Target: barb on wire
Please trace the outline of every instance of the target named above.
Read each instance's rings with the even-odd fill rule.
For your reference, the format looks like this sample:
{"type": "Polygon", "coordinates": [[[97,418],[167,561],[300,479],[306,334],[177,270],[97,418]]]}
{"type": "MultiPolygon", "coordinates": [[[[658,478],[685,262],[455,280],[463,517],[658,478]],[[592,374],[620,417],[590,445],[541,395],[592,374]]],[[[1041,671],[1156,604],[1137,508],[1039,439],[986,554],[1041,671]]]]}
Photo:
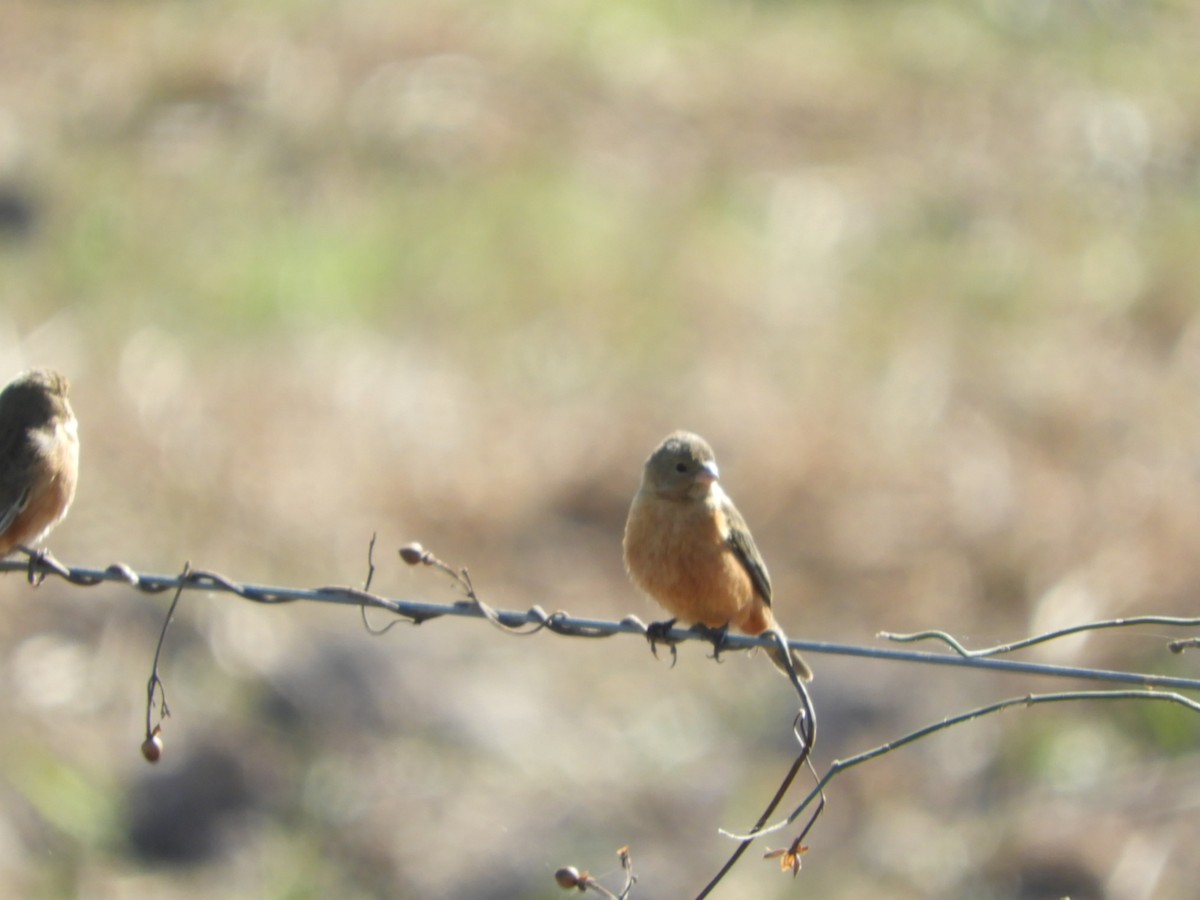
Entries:
{"type": "MultiPolygon", "coordinates": [[[[978,659],[1005,654],[1039,644],[1080,633],[1141,625],[1162,625],[1174,627],[1200,627],[1200,618],[1159,616],[1149,615],[1134,617],[1117,618],[1075,625],[1010,642],[980,649],[970,650],[950,634],[940,630],[928,630],[906,634],[881,632],[876,636],[898,643],[912,643],[924,641],[935,641],[943,643],[960,656],[967,659],[978,659]]],[[[1189,646],[1195,646],[1200,640],[1193,638],[1169,642],[1168,647],[1172,652],[1179,653],[1189,646]]]]}

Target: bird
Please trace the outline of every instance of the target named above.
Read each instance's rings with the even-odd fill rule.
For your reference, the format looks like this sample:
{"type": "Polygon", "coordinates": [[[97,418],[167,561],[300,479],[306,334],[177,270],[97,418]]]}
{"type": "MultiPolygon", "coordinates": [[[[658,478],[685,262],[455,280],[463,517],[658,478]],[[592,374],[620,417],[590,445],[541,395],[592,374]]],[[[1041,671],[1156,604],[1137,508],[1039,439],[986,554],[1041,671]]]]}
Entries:
{"type": "Polygon", "coordinates": [[[68,399],[69,383],[63,375],[49,369],[33,369],[19,374],[0,391],[0,559],[19,547],[26,548],[39,542],[63,519],[74,498],[78,475],[79,447],[78,424],[68,399]]]}
{"type": "MultiPolygon", "coordinates": [[[[771,631],[787,641],[772,612],[772,589],[769,574],[744,518],[719,483],[719,471],[713,449],[700,435],[685,431],[674,431],[663,440],[645,461],[640,485],[632,501],[624,531],[623,552],[625,567],[632,582],[677,620],[710,629],[732,628],[752,636],[771,631]]],[[[812,669],[793,649],[790,659],[799,678],[812,681],[812,669]]],[[[779,670],[788,674],[783,649],[773,646],[766,651],[779,670]]]]}

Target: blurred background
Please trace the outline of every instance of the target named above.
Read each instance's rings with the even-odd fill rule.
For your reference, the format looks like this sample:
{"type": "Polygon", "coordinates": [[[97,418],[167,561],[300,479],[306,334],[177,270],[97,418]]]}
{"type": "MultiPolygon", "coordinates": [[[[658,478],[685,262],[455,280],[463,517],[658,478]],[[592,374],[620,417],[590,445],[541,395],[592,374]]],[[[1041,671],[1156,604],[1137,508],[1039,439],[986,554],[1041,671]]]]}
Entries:
{"type": "MultiPolygon", "coordinates": [[[[376,531],[376,591],[447,603],[459,597],[448,578],[401,564],[394,549],[413,539],[470,573],[487,602],[605,618],[658,613],[623,577],[620,534],[643,459],[667,431],[683,426],[705,435],[774,575],[779,619],[793,636],[873,645],[877,631],[942,628],[977,646],[1110,615],[1193,614],[1200,577],[1200,326],[1193,286],[1200,278],[1200,8],[1182,2],[743,2],[728,0],[234,2],[7,0],[0,18],[0,379],[45,364],[70,376],[83,442],[79,495],[47,546],[68,563],[174,573],[187,561],[242,581],[295,586],[361,584],[376,531]]],[[[717,830],[748,827],[791,762],[793,697],[765,659],[736,653],[717,666],[693,643],[672,668],[635,639],[510,638],[476,621],[438,621],[370,637],[353,608],[259,607],[225,595],[187,595],[164,651],[166,754],[156,768],[141,759],[146,681],[168,597],[48,582],[35,592],[16,574],[0,579],[0,893],[24,897],[559,897],[553,870],[572,863],[618,887],[617,847],[630,845],[641,897],[693,897],[734,848],[717,830]]],[[[752,850],[716,894],[726,898],[1192,898],[1196,889],[1199,719],[1167,704],[1082,705],[1007,712],[904,749],[836,780],[796,882],[752,850]]],[[[809,655],[821,725],[818,767],[980,703],[1074,684],[809,655]]],[[[1195,674],[1197,657],[1168,655],[1164,628],[1063,640],[1026,656],[1059,663],[1195,674]]]]}

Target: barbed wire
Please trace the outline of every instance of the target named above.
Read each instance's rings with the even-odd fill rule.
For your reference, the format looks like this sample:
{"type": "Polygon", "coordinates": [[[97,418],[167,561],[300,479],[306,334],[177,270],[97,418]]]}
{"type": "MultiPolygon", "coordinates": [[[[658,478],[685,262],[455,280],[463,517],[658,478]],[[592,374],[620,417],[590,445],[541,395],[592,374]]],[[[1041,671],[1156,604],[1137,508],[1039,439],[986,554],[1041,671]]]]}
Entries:
{"type": "MultiPolygon", "coordinates": [[[[79,587],[120,584],[148,594],[175,593],[164,621],[147,687],[146,738],[141,750],[148,762],[158,761],[163,749],[161,722],[170,714],[159,669],[163,640],[184,591],[227,593],[255,603],[280,604],[305,601],[358,607],[369,632],[380,635],[402,621],[415,625],[448,616],[483,619],[510,634],[530,635],[543,631],[570,637],[601,638],[630,633],[669,647],[674,659],[676,644],[696,640],[712,643],[715,656],[724,651],[779,646],[784,640],[777,630],[755,637],[705,629],[676,627],[673,622],[645,624],[633,614],[616,621],[573,616],[561,610],[549,613],[536,604],[523,611],[493,608],[478,596],[467,569],[451,567],[415,543],[398,549],[404,563],[432,567],[450,576],[465,598],[447,604],[388,597],[369,590],[375,571],[373,536],[368,551],[368,571],[362,588],[340,585],[304,588],[246,583],[185,563],[177,575],[143,573],[120,561],[101,569],[63,564],[46,551],[17,548],[26,558],[0,560],[0,573],[22,572],[35,588],[52,576],[79,587]],[[367,621],[368,609],[382,610],[399,617],[380,628],[367,621]],[[156,698],[158,702],[158,722],[153,721],[156,698]]],[[[721,833],[740,842],[736,850],[696,898],[707,897],[753,842],[789,826],[809,809],[808,820],[786,848],[766,851],[764,858],[778,860],[781,868],[796,875],[807,847],[802,843],[825,807],[825,788],[843,772],[937,732],[1014,707],[1087,700],[1143,700],[1169,702],[1200,713],[1200,703],[1175,691],[1200,691],[1200,679],[994,658],[1006,653],[1082,632],[1147,625],[1200,629],[1200,618],[1141,616],[1079,624],[987,648],[971,650],[945,631],[932,630],[906,634],[881,632],[876,636],[898,644],[930,640],[945,645],[949,652],[931,652],[808,640],[786,640],[787,647],[807,653],[838,655],[1136,686],[1142,689],[1085,690],[1013,697],[948,717],[849,758],[834,761],[820,776],[809,758],[816,735],[816,713],[807,689],[793,669],[788,676],[801,702],[792,728],[800,750],[775,794],[755,824],[745,834],[721,828],[721,833]],[[782,820],[766,825],[803,766],[812,773],[814,787],[782,820]]],[[[616,894],[586,873],[569,866],[555,873],[560,885],[625,900],[636,884],[628,848],[617,851],[627,880],[616,894]]],[[[1200,637],[1187,637],[1163,642],[1166,649],[1177,654],[1200,644],[1200,637]]]]}
{"type": "MultiPolygon", "coordinates": [[[[46,577],[56,577],[74,585],[88,587],[108,583],[123,584],[150,595],[176,590],[227,593],[255,603],[272,604],[298,602],[327,603],[384,610],[416,624],[447,616],[485,619],[515,633],[532,634],[543,630],[569,637],[600,638],[624,634],[646,637],[650,628],[634,614],[615,621],[569,615],[564,611],[547,612],[537,603],[525,610],[495,609],[472,598],[447,604],[387,597],[364,589],[337,585],[306,588],[242,583],[214,571],[185,567],[179,574],[167,575],[139,572],[125,563],[115,562],[102,569],[66,565],[45,551],[22,551],[26,558],[0,560],[0,573],[24,572],[32,585],[41,583],[46,577]]],[[[927,631],[906,636],[880,632],[879,637],[895,641],[938,640],[953,648],[952,654],[823,641],[790,639],[787,646],[808,653],[847,656],[905,663],[947,666],[1166,689],[1200,691],[1200,679],[1178,676],[991,658],[995,655],[1079,632],[1147,624],[1199,628],[1200,618],[1150,616],[1106,620],[1073,626],[983,650],[970,651],[943,631],[927,631]]],[[[776,640],[771,634],[756,637],[729,633],[722,637],[721,649],[738,650],[773,646],[776,640]]],[[[711,634],[680,626],[655,632],[663,643],[673,644],[697,640],[711,642],[711,634]]],[[[450,568],[415,545],[407,545],[428,557],[405,562],[438,565],[454,577],[467,571],[450,568]]],[[[1185,640],[1168,642],[1167,647],[1176,653],[1192,642],[1185,640]]]]}

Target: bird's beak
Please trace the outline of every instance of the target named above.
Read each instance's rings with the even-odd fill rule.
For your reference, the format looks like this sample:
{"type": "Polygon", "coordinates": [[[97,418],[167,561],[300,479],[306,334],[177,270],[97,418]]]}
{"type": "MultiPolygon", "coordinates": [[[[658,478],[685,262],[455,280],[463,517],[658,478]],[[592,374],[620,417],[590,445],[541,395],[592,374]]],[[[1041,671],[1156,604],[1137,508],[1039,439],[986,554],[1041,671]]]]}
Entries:
{"type": "Polygon", "coordinates": [[[719,477],[718,465],[714,462],[706,462],[700,466],[696,474],[697,480],[705,484],[710,484],[717,481],[719,477]]]}

